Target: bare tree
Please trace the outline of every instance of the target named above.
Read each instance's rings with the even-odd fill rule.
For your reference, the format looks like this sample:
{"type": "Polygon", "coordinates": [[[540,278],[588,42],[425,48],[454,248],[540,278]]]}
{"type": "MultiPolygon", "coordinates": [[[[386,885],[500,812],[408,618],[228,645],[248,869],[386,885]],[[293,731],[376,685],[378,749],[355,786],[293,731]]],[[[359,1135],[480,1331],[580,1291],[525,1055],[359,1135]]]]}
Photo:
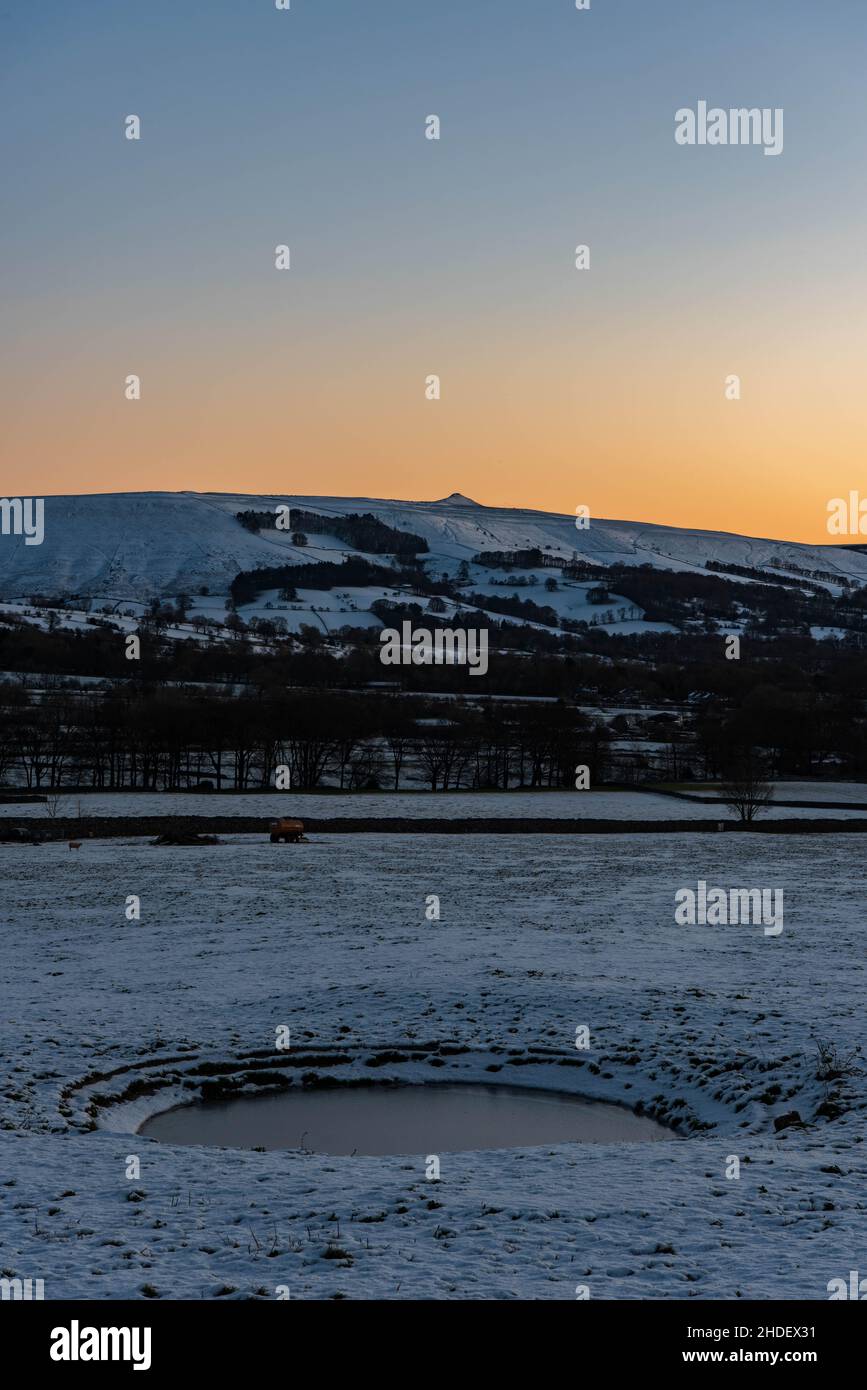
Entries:
{"type": "Polygon", "coordinates": [[[750,823],[767,808],[774,795],[773,785],[765,779],[763,767],[753,760],[749,759],[737,764],[723,781],[720,792],[720,798],[739,818],[742,823],[750,823]]]}

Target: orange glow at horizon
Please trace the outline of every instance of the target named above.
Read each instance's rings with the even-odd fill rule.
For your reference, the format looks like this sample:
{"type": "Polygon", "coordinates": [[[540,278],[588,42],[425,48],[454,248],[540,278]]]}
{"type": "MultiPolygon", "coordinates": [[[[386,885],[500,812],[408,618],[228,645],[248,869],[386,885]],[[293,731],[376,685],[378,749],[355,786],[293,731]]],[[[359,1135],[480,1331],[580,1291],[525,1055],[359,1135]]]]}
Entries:
{"type": "Polygon", "coordinates": [[[146,334],[135,355],[143,398],[126,401],[115,343],[88,337],[75,361],[45,351],[40,370],[23,354],[4,381],[4,491],[22,495],[138,491],[184,491],[322,495],[434,500],[458,491],[484,504],[572,514],[586,504],[593,516],[822,544],[840,543],[826,531],[828,501],[865,486],[863,458],[867,434],[859,365],[867,354],[867,330],[853,315],[845,328],[811,304],[810,353],[785,319],[745,346],[744,305],[715,297],[701,312],[715,327],[710,337],[681,312],[651,322],[631,315],[627,302],[611,305],[604,332],[576,342],[573,305],[567,304],[530,337],[520,337],[507,311],[499,322],[469,317],[461,337],[447,314],[425,326],[423,339],[404,322],[356,321],[339,329],[313,325],[289,339],[281,313],[259,315],[253,327],[227,341],[204,318],[169,340],[146,334]],[[442,399],[426,400],[425,379],[434,370],[442,377],[442,399]],[[734,371],[741,377],[741,400],[726,400],[725,380],[734,371]]]}
{"type": "Polygon", "coordinates": [[[543,364],[506,350],[480,370],[469,358],[443,368],[441,401],[426,401],[423,378],[398,361],[370,360],[345,377],[314,360],[282,374],[279,364],[247,365],[243,376],[222,360],[184,369],[178,378],[163,361],[142,372],[142,400],[130,403],[105,372],[81,371],[55,382],[55,408],[46,412],[39,382],[19,382],[14,415],[5,426],[5,453],[18,465],[5,469],[0,491],[24,495],[138,491],[185,491],[324,495],[433,500],[458,491],[489,507],[524,507],[570,515],[584,503],[594,516],[824,544],[839,542],[826,532],[827,501],[863,484],[864,421],[831,362],[811,378],[740,360],[743,399],[727,402],[723,390],[731,359],[678,369],[657,343],[656,357],[644,359],[642,345],[634,344],[631,362],[607,360],[601,350],[590,363],[555,356],[543,364]]]}

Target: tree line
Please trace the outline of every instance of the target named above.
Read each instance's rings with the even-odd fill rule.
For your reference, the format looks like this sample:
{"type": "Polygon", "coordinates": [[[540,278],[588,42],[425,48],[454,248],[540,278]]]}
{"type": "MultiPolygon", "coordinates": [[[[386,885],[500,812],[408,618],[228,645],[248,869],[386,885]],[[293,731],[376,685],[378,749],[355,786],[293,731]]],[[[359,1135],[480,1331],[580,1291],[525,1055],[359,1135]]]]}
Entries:
{"type": "Polygon", "coordinates": [[[35,791],[73,789],[179,791],[210,783],[215,790],[274,789],[277,768],[289,768],[292,787],[308,791],[328,785],[345,790],[400,789],[409,771],[431,790],[571,786],[576,764],[589,765],[594,781],[603,781],[608,767],[608,733],[576,709],[556,704],[475,708],[385,696],[298,692],[269,695],[161,688],[146,693],[117,689],[90,695],[67,691],[48,692],[36,701],[18,687],[0,686],[0,781],[35,791]]]}

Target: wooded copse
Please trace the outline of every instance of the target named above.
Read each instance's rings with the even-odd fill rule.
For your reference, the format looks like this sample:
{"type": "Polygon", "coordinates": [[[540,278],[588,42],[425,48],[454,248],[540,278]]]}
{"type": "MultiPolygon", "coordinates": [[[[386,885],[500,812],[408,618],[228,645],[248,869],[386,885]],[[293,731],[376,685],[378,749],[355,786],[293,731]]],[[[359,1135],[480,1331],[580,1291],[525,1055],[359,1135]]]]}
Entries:
{"type": "Polygon", "coordinates": [[[255,532],[272,529],[281,529],[292,532],[333,535],[356,550],[376,554],[390,554],[407,556],[428,552],[428,544],[422,537],[389,526],[370,513],[324,515],[289,506],[282,510],[246,510],[236,514],[237,520],[247,529],[255,532]],[[278,525],[282,515],[286,521],[285,527],[278,525]]]}

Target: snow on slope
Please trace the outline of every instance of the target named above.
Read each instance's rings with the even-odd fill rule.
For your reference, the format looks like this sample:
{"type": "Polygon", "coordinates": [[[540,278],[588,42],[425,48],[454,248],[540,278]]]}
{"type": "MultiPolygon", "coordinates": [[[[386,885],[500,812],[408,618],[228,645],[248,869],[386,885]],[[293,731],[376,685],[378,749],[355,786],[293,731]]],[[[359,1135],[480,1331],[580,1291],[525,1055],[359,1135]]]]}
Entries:
{"type": "Polygon", "coordinates": [[[41,546],[26,546],[23,537],[0,535],[0,597],[15,598],[36,592],[131,599],[198,591],[203,585],[222,594],[240,569],[337,557],[349,548],[329,537],[315,536],[306,550],[293,546],[289,533],[253,534],[236,522],[235,512],[249,508],[268,510],[287,503],[325,514],[369,512],[388,525],[421,535],[429,544],[429,569],[453,574],[460,562],[483,550],[537,548],[563,558],[578,557],[598,565],[648,563],[661,568],[702,570],[707,559],[761,568],[773,558],[782,568],[823,569],[867,584],[867,554],[837,546],[814,546],[625,521],[591,520],[588,530],[576,530],[573,517],[530,510],[484,507],[460,495],[433,502],[275,495],[168,493],[158,492],[46,497],[45,502],[45,540],[41,546]]]}

